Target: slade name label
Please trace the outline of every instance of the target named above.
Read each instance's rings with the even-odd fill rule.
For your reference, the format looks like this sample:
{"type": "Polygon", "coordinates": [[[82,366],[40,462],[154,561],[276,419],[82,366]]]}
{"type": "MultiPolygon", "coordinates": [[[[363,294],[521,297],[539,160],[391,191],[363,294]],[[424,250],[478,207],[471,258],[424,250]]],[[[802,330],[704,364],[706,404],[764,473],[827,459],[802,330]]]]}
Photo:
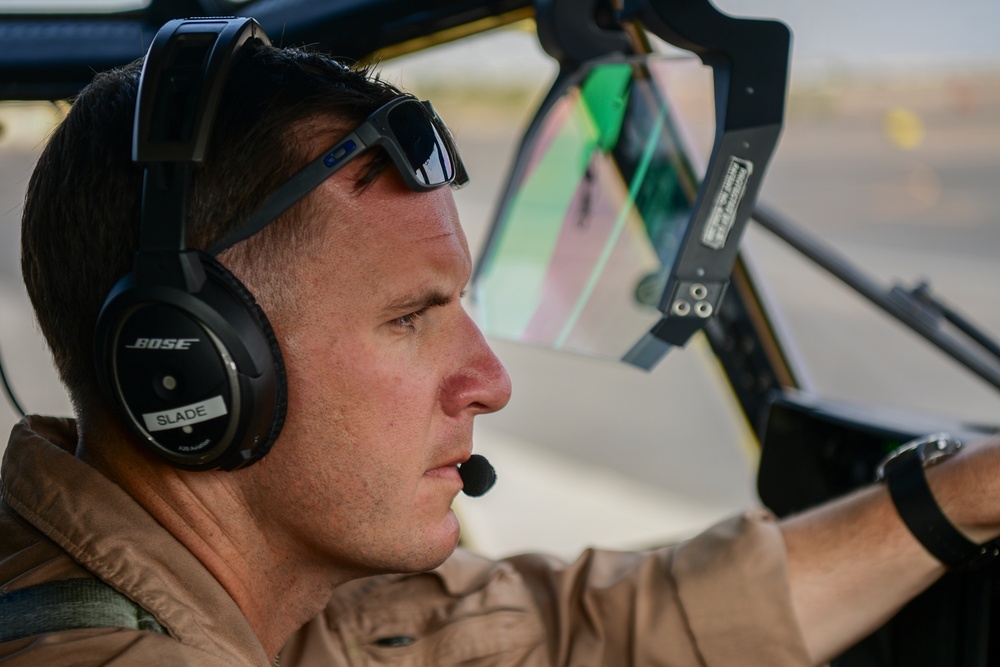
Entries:
{"type": "Polygon", "coordinates": [[[186,426],[206,421],[227,414],[227,410],[225,402],[221,396],[216,396],[208,400],[155,413],[144,413],[142,417],[146,428],[149,432],[159,431],[186,426]]]}

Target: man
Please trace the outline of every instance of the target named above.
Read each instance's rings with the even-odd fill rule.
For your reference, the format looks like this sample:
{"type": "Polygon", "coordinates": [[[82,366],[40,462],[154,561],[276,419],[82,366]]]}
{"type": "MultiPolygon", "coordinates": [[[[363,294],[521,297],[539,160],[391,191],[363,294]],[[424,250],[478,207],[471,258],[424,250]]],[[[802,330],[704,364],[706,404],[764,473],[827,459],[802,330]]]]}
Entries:
{"type": "MultiPolygon", "coordinates": [[[[587,664],[796,665],[821,663],[870,631],[945,570],[901,523],[883,486],[779,524],[762,512],[736,518],[677,548],[636,554],[589,553],[569,567],[537,555],[493,563],[455,550],[459,529],[449,504],[463,486],[456,467],[470,457],[473,417],[502,408],[510,395],[509,378],[459,303],[472,266],[448,188],[417,191],[381,150],[360,153],[264,229],[224,251],[219,260],[251,291],[272,325],[287,377],[287,418],[270,454],[236,470],[188,471],[153,456],[105,396],[91,355],[95,326],[105,296],[129,267],[137,242],[142,175],[129,158],[138,66],[97,76],[45,149],[30,183],[23,217],[24,276],[41,326],[74,403],[76,422],[31,417],[15,429],[5,458],[0,516],[0,586],[14,599],[29,599],[34,591],[93,584],[94,595],[126,607],[131,618],[100,623],[108,604],[90,606],[72,591],[64,603],[39,605],[41,619],[12,618],[0,654],[10,664],[146,664],[266,665],[284,647],[282,664],[587,664]],[[71,625],[47,614],[51,607],[82,618],[71,625]]],[[[194,171],[187,232],[192,246],[207,249],[235,231],[283,182],[401,94],[366,71],[353,72],[317,54],[251,44],[232,67],[204,164],[194,171]]],[[[997,442],[946,461],[928,473],[935,496],[950,520],[977,543],[1000,535],[997,483],[1000,449],[997,442]]]]}
{"type": "MultiPolygon", "coordinates": [[[[99,78],[80,98],[42,157],[25,204],[24,268],[28,284],[79,417],[79,438],[63,426],[31,423],[30,429],[55,439],[123,489],[191,552],[171,555],[170,560],[195,557],[235,601],[262,645],[242,658],[273,656],[289,634],[321,609],[339,583],[375,572],[424,570],[442,562],[456,546],[459,528],[449,505],[462,486],[456,466],[470,457],[473,416],[503,407],[509,395],[509,379],[459,303],[472,266],[448,188],[422,193],[411,192],[394,169],[375,178],[380,162],[374,150],[327,181],[298,210],[224,256],[269,315],[281,345],[289,387],[287,417],[277,449],[283,451],[239,472],[185,473],[126,443],[134,439],[100,396],[91,353],[94,324],[102,300],[127,267],[135,247],[141,174],[130,162],[131,119],[139,70],[134,66],[99,78]]],[[[365,72],[353,73],[330,60],[305,53],[262,48],[238,64],[225,97],[241,101],[222,110],[204,171],[194,182],[190,236],[195,244],[206,246],[248,216],[269,191],[373,111],[401,94],[365,72]],[[255,127],[265,111],[269,125],[255,127]]],[[[95,495],[93,511],[103,514],[99,526],[68,520],[88,544],[135,518],[109,511],[95,495]]],[[[34,479],[8,468],[4,474],[5,492],[20,515],[33,514],[32,501],[17,494],[27,485],[57,486],[61,481],[34,479]]],[[[51,578],[33,558],[29,568],[4,569],[3,582],[13,589],[51,578]]],[[[78,565],[57,557],[58,578],[79,573],[78,565]]],[[[85,551],[84,566],[102,572],[95,560],[119,556],[85,551]]],[[[23,441],[38,437],[23,430],[13,443],[10,459],[17,460],[23,441]]],[[[168,588],[184,589],[192,562],[168,588]]],[[[5,542],[5,554],[22,553],[23,541],[5,542]]],[[[4,536],[33,533],[18,522],[4,536]]],[[[55,524],[45,531],[70,530],[55,524]]]]}

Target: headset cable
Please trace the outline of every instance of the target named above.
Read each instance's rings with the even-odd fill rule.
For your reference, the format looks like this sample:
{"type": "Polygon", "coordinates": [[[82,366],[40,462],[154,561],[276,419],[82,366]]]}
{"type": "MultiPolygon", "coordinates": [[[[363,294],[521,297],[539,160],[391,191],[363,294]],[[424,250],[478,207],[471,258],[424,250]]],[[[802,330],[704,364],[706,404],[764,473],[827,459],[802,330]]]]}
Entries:
{"type": "Polygon", "coordinates": [[[15,411],[22,417],[26,416],[26,413],[17,399],[9,382],[8,379],[3,362],[2,355],[0,353],[0,381],[2,381],[5,394],[9,402],[15,411]]]}

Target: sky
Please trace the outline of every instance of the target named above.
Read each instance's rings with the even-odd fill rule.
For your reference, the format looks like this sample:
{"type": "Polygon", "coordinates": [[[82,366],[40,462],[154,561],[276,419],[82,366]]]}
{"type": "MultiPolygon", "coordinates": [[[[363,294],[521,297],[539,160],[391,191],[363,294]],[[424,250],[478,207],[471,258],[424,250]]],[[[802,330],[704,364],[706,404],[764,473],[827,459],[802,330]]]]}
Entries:
{"type": "Polygon", "coordinates": [[[914,59],[949,62],[987,61],[1000,64],[1000,40],[995,32],[1000,22],[1000,2],[992,0],[841,0],[821,2],[806,0],[715,0],[716,6],[729,14],[778,18],[790,26],[794,35],[793,52],[797,60],[810,63],[817,61],[850,65],[912,63],[914,59]]]}

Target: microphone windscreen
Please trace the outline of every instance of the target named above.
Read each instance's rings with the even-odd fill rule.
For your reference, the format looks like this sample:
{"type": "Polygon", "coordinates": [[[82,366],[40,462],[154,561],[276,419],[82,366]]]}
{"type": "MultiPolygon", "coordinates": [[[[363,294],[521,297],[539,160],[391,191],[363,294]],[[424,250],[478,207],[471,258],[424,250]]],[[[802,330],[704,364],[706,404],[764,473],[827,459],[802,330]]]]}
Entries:
{"type": "Polygon", "coordinates": [[[459,472],[464,484],[463,493],[472,497],[478,497],[490,490],[495,483],[497,478],[495,470],[485,457],[474,453],[467,461],[459,466],[459,472]]]}

